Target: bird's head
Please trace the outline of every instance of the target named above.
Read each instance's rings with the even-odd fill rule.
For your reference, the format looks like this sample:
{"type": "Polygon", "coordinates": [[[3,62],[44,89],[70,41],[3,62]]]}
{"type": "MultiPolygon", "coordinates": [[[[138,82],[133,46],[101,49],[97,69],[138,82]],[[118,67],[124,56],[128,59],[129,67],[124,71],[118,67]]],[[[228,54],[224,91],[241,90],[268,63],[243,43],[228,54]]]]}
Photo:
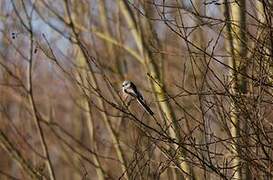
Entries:
{"type": "Polygon", "coordinates": [[[131,81],[125,80],[122,84],[122,88],[125,89],[129,88],[130,86],[131,88],[131,81]]]}

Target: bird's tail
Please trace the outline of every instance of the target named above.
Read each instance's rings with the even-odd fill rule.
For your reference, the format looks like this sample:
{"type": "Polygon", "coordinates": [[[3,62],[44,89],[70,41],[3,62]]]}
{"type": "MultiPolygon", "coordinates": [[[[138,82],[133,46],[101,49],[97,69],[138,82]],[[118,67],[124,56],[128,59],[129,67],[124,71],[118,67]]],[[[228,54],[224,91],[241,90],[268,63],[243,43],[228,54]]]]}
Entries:
{"type": "Polygon", "coordinates": [[[147,112],[152,116],[155,114],[153,112],[149,107],[144,101],[144,100],[137,98],[137,100],[142,107],[143,107],[146,112],[147,112]]]}

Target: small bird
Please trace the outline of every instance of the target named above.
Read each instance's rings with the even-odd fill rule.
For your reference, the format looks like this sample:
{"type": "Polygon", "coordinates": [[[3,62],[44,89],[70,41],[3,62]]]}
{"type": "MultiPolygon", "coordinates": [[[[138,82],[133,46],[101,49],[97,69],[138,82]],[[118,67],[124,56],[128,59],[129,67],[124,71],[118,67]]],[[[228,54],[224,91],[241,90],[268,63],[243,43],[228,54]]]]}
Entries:
{"type": "Polygon", "coordinates": [[[131,81],[125,80],[122,85],[122,87],[123,93],[127,94],[137,99],[138,103],[146,110],[144,111],[148,112],[152,117],[154,113],[153,112],[145,102],[143,97],[141,93],[137,90],[136,86],[131,81]]]}

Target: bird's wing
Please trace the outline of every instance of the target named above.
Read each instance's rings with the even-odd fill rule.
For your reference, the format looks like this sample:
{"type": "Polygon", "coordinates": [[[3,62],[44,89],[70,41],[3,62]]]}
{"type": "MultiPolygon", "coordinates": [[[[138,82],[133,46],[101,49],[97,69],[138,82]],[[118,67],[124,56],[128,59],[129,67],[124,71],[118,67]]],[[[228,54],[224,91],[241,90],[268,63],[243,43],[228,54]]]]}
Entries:
{"type": "Polygon", "coordinates": [[[132,91],[133,90],[136,95],[136,97],[141,99],[144,100],[143,96],[142,95],[138,90],[134,84],[132,82],[131,87],[132,91]]]}

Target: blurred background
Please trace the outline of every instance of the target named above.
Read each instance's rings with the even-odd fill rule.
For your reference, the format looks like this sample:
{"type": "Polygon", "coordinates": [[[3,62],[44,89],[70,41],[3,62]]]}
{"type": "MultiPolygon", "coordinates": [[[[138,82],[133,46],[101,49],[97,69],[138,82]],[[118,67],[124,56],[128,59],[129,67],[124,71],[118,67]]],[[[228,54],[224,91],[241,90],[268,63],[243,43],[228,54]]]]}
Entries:
{"type": "Polygon", "coordinates": [[[273,5],[271,0],[79,0],[0,0],[0,156],[0,179],[63,179],[67,180],[92,179],[165,179],[173,180],[184,179],[273,179],[272,137],[273,61],[273,32],[272,19],[273,5]],[[125,98],[121,90],[123,80],[131,80],[142,93],[146,102],[155,114],[151,116],[132,98],[125,98]]]}

